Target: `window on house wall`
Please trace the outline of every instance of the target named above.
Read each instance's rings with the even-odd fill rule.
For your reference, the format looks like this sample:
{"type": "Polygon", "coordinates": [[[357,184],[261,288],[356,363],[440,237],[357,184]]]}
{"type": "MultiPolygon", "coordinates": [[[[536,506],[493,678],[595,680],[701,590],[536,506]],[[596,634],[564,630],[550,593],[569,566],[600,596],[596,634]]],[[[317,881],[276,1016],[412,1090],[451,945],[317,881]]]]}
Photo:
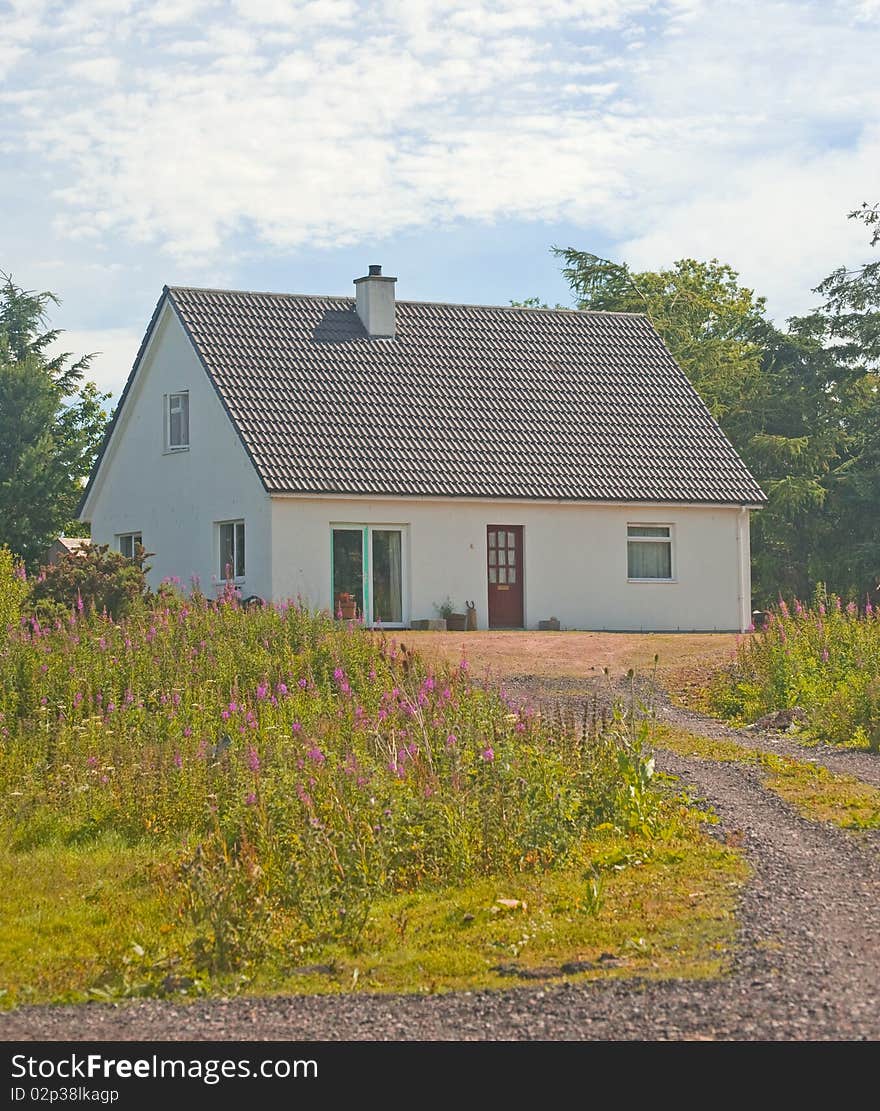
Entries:
{"type": "Polygon", "coordinates": [[[627,527],[627,571],[629,580],[673,580],[672,534],[672,527],[668,525],[648,525],[634,524],[627,527]]]}
{"type": "Polygon", "coordinates": [[[219,577],[224,580],[233,579],[242,579],[245,575],[245,525],[243,521],[218,522],[219,560],[219,577]]]}
{"type": "Polygon", "coordinates": [[[166,395],[166,410],[165,421],[167,450],[181,450],[189,447],[189,397],[188,392],[179,392],[166,395]]]}
{"type": "Polygon", "coordinates": [[[137,546],[142,546],[142,535],[139,531],[133,533],[121,534],[117,537],[118,543],[118,549],[123,556],[129,559],[135,559],[137,546]]]}

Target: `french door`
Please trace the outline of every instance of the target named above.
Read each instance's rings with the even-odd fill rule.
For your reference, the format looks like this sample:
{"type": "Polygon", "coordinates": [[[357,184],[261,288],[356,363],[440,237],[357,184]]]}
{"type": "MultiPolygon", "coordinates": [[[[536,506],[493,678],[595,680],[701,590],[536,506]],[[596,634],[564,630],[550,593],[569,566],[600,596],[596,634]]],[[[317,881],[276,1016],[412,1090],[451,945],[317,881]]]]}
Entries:
{"type": "Polygon", "coordinates": [[[379,624],[389,627],[402,627],[407,621],[404,582],[406,553],[403,527],[341,524],[332,526],[331,571],[333,613],[348,616],[352,598],[356,617],[370,625],[379,624]]]}

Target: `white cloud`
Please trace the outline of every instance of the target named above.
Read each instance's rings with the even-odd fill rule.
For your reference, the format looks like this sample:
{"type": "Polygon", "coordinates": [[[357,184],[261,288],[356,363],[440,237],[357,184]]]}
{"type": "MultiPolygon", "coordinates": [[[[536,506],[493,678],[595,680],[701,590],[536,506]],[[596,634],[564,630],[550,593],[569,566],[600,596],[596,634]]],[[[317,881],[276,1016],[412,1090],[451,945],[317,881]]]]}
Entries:
{"type": "Polygon", "coordinates": [[[105,56],[86,59],[72,63],[69,68],[71,73],[76,77],[80,77],[100,85],[112,85],[117,82],[121,66],[120,59],[105,56]]]}
{"type": "Polygon", "coordinates": [[[728,258],[785,313],[805,307],[808,289],[858,244],[844,213],[877,190],[879,87],[875,79],[878,33],[870,19],[877,0],[851,5],[761,0],[542,0],[241,0],[231,5],[215,0],[70,0],[59,9],[17,0],[0,64],[13,72],[0,148],[40,158],[53,174],[56,236],[112,251],[122,243],[188,263],[229,263],[232,242],[245,238],[257,252],[352,244],[459,219],[487,224],[516,218],[582,226],[584,247],[599,234],[637,265],[658,265],[686,254],[728,258]]]}

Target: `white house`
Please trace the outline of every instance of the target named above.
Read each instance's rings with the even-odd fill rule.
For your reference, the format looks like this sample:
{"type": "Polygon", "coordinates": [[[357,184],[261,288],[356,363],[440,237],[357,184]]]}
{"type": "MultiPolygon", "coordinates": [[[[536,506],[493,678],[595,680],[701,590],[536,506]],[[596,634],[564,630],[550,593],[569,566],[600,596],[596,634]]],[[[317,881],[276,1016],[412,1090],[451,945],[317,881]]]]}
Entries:
{"type": "Polygon", "coordinates": [[[313,606],[339,608],[341,595],[351,594],[366,622],[398,627],[434,615],[441,601],[475,599],[479,627],[530,627],[554,615],[568,628],[630,630],[743,630],[750,622],[749,511],[764,503],[764,494],[646,319],[639,315],[395,301],[394,280],[372,265],[352,298],[164,288],[80,505],[95,540],[131,554],[138,539],[152,553],[152,579],[198,577],[206,590],[231,574],[244,596],[301,597],[313,606]]]}

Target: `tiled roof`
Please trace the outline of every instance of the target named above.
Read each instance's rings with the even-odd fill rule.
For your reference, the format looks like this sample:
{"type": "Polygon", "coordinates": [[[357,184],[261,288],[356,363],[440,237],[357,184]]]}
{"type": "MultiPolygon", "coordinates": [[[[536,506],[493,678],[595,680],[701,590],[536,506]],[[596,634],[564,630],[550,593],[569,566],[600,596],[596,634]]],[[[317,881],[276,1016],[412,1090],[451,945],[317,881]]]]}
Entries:
{"type": "Polygon", "coordinates": [[[91,538],[83,538],[59,536],[55,541],[71,552],[75,552],[88,547],[92,544],[91,538]]]}
{"type": "Polygon", "coordinates": [[[764,502],[763,493],[647,320],[638,315],[397,301],[395,339],[369,338],[350,298],[232,292],[174,287],[167,291],[268,491],[279,492],[587,500],[675,501],[750,504],[764,502]]]}

